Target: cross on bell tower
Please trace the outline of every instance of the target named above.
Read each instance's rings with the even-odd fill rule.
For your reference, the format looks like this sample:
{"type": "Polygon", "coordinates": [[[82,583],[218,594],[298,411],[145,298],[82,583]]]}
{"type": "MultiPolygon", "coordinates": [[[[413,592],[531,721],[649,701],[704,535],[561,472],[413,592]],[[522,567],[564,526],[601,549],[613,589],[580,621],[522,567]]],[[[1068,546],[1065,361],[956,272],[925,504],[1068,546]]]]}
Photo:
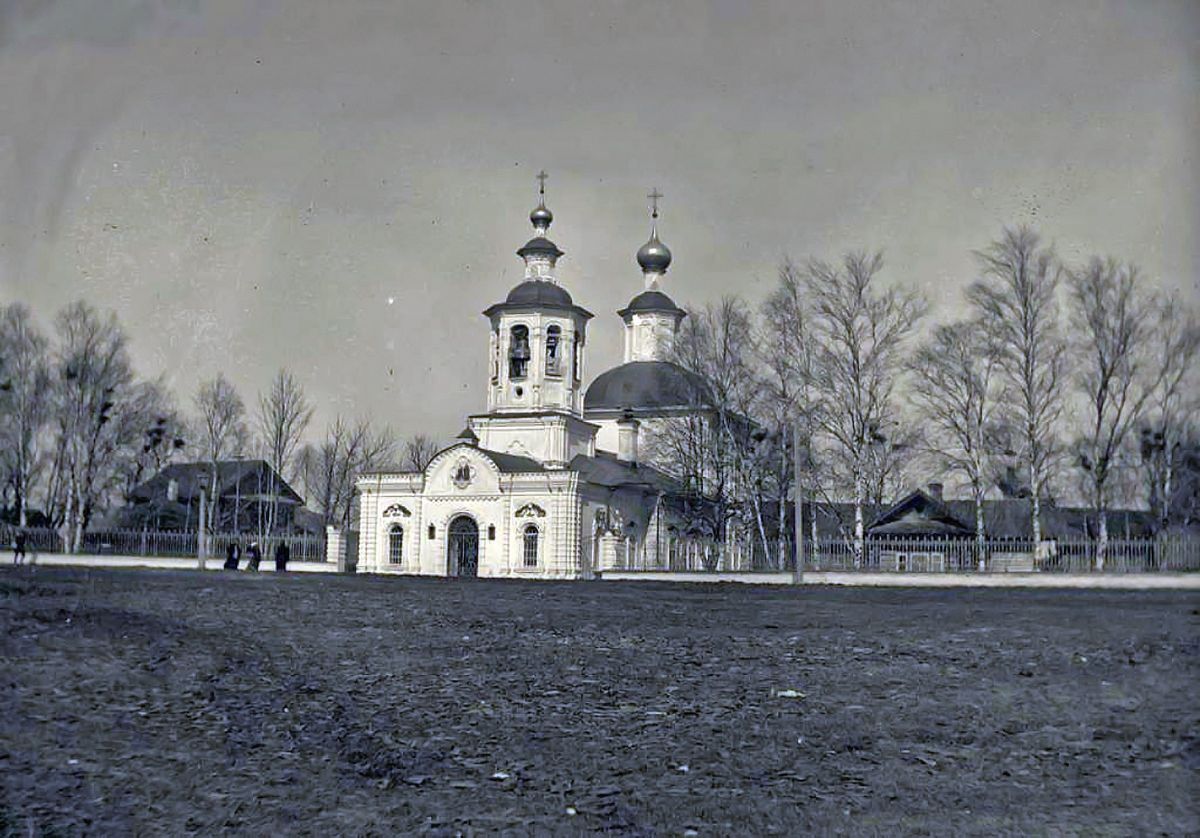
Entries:
{"type": "Polygon", "coordinates": [[[658,200],[665,196],[655,186],[647,196],[652,202],[652,219],[657,221],[658,215],[658,200]]]}

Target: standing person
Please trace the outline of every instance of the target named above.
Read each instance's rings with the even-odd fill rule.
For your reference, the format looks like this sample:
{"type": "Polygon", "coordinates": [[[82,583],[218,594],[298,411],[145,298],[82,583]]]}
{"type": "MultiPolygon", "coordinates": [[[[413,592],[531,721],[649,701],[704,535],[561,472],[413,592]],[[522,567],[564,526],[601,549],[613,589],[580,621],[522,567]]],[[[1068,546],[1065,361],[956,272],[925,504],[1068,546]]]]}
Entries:
{"type": "Polygon", "coordinates": [[[17,527],[14,532],[13,543],[13,556],[14,564],[19,566],[26,560],[26,548],[27,536],[23,529],[17,527]]]}
{"type": "Polygon", "coordinates": [[[246,570],[256,573],[259,569],[259,565],[262,557],[262,553],[257,541],[253,541],[248,549],[249,561],[246,570]]]}
{"type": "Polygon", "coordinates": [[[287,563],[290,558],[290,549],[285,540],[280,539],[275,551],[274,557],[275,563],[275,568],[276,572],[286,572],[286,567],[287,563]]]}
{"type": "Polygon", "coordinates": [[[229,570],[237,570],[240,557],[240,547],[236,540],[230,542],[226,549],[226,559],[222,569],[229,570]]]}

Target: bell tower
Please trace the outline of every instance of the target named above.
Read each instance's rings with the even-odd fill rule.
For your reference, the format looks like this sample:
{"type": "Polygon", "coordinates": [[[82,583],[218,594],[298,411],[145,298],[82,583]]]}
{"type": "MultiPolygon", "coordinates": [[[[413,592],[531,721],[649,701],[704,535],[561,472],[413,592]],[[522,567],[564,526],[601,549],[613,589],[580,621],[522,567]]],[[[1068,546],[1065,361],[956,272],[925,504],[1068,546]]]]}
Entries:
{"type": "Polygon", "coordinates": [[[487,414],[471,420],[483,448],[534,457],[550,464],[566,464],[568,450],[578,454],[592,449],[594,427],[582,422],[582,388],[587,321],[594,315],[574,303],[570,294],[557,282],[556,265],[563,253],[547,235],[554,218],[545,201],[546,172],[539,172],[539,202],[530,215],[535,235],[516,252],[524,262],[524,279],[509,292],[505,300],[491,306],[482,313],[490,319],[489,368],[487,414]],[[545,427],[558,426],[570,439],[536,439],[516,431],[520,427],[545,427]]]}

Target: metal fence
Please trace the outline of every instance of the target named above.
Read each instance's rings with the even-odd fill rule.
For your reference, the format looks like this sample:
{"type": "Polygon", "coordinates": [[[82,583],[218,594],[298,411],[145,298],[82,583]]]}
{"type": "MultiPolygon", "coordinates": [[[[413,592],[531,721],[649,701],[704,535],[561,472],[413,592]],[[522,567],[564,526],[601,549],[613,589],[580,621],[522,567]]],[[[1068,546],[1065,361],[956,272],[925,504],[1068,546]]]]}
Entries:
{"type": "MultiPolygon", "coordinates": [[[[988,540],[981,544],[972,539],[898,538],[867,538],[859,551],[852,539],[824,539],[804,542],[804,570],[916,573],[1027,572],[1068,573],[1200,572],[1200,538],[1193,536],[1161,536],[1156,538],[1108,540],[1101,563],[1099,542],[1092,539],[1049,539],[1036,546],[1031,540],[988,540]]],[[[640,570],[766,572],[792,571],[794,559],[790,541],[781,555],[776,542],[765,552],[761,544],[734,543],[721,546],[677,538],[649,553],[633,551],[620,569],[640,570]]]]}
{"type": "MultiPolygon", "coordinates": [[[[115,555],[192,558],[197,556],[198,536],[196,532],[157,531],[152,530],[110,530],[84,532],[79,553],[87,555],[115,555]]],[[[228,545],[235,541],[241,545],[243,554],[252,541],[259,540],[264,559],[272,559],[277,544],[281,541],[288,543],[292,561],[326,561],[325,537],[316,535],[271,536],[260,540],[249,534],[220,533],[208,536],[208,557],[217,559],[223,558],[228,545]]],[[[66,553],[64,538],[59,530],[52,529],[26,529],[27,550],[31,552],[66,553]]],[[[5,536],[5,546],[11,546],[12,539],[10,534],[5,536]]]]}

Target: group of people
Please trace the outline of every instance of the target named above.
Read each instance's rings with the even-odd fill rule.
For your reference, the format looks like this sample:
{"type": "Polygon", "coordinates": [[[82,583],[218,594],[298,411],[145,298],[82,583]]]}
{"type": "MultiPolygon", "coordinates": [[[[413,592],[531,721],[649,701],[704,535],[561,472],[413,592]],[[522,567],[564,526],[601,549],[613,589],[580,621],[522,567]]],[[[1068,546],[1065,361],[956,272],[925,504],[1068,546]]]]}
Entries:
{"type": "MultiPolygon", "coordinates": [[[[275,572],[285,572],[290,558],[290,549],[285,541],[281,540],[277,544],[274,555],[275,567],[275,572]]],[[[242,552],[240,546],[236,541],[232,541],[226,548],[226,559],[222,569],[229,570],[238,570],[242,552]]],[[[248,571],[257,572],[262,558],[262,551],[257,541],[252,541],[247,549],[248,561],[244,569],[248,571]]]]}

